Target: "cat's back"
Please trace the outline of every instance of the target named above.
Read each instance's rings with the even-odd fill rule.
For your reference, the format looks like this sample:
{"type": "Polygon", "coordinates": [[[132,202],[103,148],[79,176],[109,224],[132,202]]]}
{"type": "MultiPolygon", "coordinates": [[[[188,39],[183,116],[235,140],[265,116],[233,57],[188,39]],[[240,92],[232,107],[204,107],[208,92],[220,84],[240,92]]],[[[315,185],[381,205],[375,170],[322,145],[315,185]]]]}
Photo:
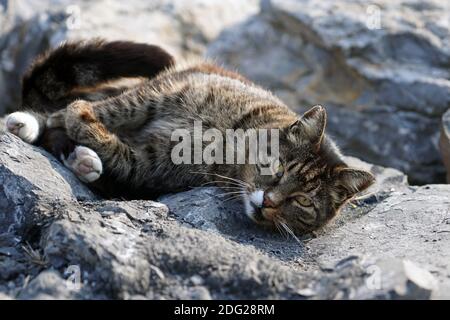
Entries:
{"type": "Polygon", "coordinates": [[[222,68],[208,62],[195,62],[176,66],[162,73],[154,79],[148,82],[145,89],[148,94],[157,98],[158,111],[151,127],[159,126],[163,122],[173,123],[177,126],[184,127],[196,120],[202,121],[204,127],[214,127],[220,129],[232,128],[239,119],[253,110],[266,106],[270,106],[281,114],[292,116],[293,112],[286,107],[283,103],[270,92],[256,85],[237,73],[222,68]]]}

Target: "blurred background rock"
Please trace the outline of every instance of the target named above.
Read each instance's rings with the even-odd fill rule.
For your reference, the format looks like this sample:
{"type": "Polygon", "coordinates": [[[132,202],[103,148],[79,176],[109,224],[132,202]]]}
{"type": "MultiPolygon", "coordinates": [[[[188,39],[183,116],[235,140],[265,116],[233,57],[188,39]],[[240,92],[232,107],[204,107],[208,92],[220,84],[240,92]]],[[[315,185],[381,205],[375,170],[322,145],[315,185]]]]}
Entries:
{"type": "Polygon", "coordinates": [[[325,105],[329,113],[328,132],[335,137],[345,153],[356,156],[369,162],[396,168],[406,173],[413,184],[438,183],[444,182],[446,177],[443,159],[449,163],[448,122],[442,122],[442,116],[450,107],[450,1],[434,0],[373,1],[351,0],[328,1],[310,0],[252,0],[248,1],[230,0],[215,1],[199,0],[116,1],[112,0],[89,1],[49,0],[0,0],[0,115],[12,110],[19,102],[21,75],[33,57],[44,50],[57,45],[62,41],[98,37],[134,40],[161,45],[179,59],[206,56],[239,71],[257,83],[272,90],[296,111],[301,112],[315,104],[325,105]]]}

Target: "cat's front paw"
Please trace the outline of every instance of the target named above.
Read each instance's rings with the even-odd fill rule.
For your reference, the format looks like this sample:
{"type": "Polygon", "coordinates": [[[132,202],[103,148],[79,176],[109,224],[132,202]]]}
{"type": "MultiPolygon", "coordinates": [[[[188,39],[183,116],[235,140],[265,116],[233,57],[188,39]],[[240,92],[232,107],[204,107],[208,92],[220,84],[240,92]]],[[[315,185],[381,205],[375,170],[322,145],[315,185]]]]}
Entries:
{"type": "Polygon", "coordinates": [[[93,182],[100,178],[103,170],[101,161],[96,152],[89,148],[82,146],[77,146],[71,154],[66,159],[62,159],[66,167],[73,171],[78,178],[83,181],[89,183],[93,182]]]}
{"type": "Polygon", "coordinates": [[[6,130],[11,133],[17,136],[27,143],[34,143],[38,139],[39,133],[39,124],[36,118],[31,114],[24,112],[15,112],[10,114],[6,118],[6,130]]]}

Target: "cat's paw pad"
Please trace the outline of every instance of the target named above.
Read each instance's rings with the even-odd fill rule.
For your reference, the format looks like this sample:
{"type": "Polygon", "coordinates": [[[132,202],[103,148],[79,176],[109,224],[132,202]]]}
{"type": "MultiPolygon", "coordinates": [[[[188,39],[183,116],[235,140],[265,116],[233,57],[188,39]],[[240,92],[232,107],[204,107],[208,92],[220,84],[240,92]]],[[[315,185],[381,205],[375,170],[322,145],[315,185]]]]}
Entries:
{"type": "Polygon", "coordinates": [[[32,115],[28,113],[24,112],[16,112],[9,114],[6,118],[6,130],[11,133],[17,136],[27,143],[32,143],[36,141],[39,135],[39,124],[36,118],[32,115]]]}
{"type": "Polygon", "coordinates": [[[85,182],[90,183],[95,181],[100,178],[103,170],[101,161],[97,154],[92,149],[82,146],[77,146],[67,159],[62,159],[65,165],[74,172],[79,179],[85,182]]]}

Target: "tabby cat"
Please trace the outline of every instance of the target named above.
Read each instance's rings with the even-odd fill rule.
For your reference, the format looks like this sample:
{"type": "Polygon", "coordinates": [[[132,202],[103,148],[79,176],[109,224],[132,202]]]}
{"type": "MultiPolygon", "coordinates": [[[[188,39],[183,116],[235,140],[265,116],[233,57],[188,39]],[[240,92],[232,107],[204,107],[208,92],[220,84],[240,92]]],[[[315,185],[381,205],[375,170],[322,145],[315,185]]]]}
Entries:
{"type": "Polygon", "coordinates": [[[284,227],[300,234],[318,229],[335,216],[346,202],[373,183],[374,178],[369,172],[347,167],[335,145],[324,133],[326,122],[326,110],[320,106],[314,107],[300,117],[273,95],[240,75],[204,61],[189,65],[175,65],[173,57],[159,47],[122,41],[110,42],[97,40],[64,44],[38,58],[24,76],[21,109],[9,115],[6,120],[7,130],[27,142],[41,146],[57,157],[81,179],[106,196],[130,198],[153,198],[160,194],[180,191],[193,187],[213,184],[222,188],[228,194],[241,196],[247,215],[257,223],[284,227]],[[177,142],[170,138],[175,129],[186,129],[192,132],[194,121],[201,121],[204,129],[215,128],[223,132],[227,129],[279,129],[279,164],[272,175],[261,175],[259,164],[174,164],[171,158],[172,149],[177,142]]]}

